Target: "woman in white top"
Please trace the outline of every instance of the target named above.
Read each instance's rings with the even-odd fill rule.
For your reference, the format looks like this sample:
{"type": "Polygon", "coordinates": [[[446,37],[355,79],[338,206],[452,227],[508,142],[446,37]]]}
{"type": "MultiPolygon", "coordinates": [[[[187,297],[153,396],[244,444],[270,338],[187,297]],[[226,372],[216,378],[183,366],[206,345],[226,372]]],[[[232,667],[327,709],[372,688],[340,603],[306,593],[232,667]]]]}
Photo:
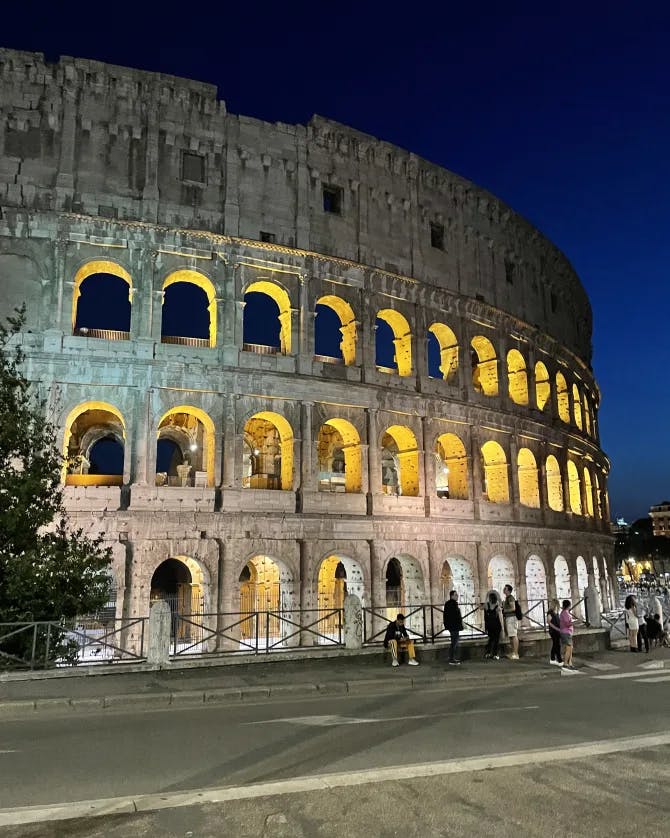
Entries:
{"type": "Polygon", "coordinates": [[[634,595],[627,595],[625,602],[625,620],[628,634],[628,638],[631,652],[637,652],[637,642],[639,623],[637,612],[636,601],[634,595]]]}

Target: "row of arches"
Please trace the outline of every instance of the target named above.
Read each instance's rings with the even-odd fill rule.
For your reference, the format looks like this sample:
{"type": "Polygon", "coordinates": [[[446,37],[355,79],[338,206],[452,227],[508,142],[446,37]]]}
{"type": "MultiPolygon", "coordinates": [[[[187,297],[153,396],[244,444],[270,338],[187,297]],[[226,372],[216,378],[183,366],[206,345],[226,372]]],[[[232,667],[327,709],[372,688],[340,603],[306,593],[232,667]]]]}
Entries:
{"type": "MultiPolygon", "coordinates": [[[[84,265],[75,275],[72,314],[73,334],[112,339],[129,339],[133,288],[131,275],[112,261],[93,261],[84,265]]],[[[552,378],[545,363],[539,360],[530,371],[525,358],[519,348],[510,348],[505,357],[508,397],[514,403],[543,411],[552,409],[552,389],[555,397],[555,409],[560,420],[591,436],[596,436],[595,408],[586,388],[574,382],[570,385],[560,369],[552,378]]],[[[162,284],[161,342],[203,347],[217,345],[217,302],[215,288],[210,279],[198,271],[185,269],[170,273],[162,284]]],[[[292,354],[292,308],[288,291],[275,281],[257,280],[245,286],[243,298],[242,344],[244,349],[265,354],[292,354]]],[[[324,295],[315,302],[314,353],[321,360],[350,365],[357,363],[357,331],[359,324],[350,303],[336,295],[324,295]]],[[[407,318],[398,310],[387,308],[377,312],[375,324],[375,364],[380,371],[405,377],[413,374],[412,343],[414,336],[407,318]]],[[[459,382],[460,348],[455,332],[446,323],[434,322],[427,328],[427,375],[451,384],[459,382]]],[[[483,335],[475,335],[470,342],[471,374],[473,390],[485,396],[499,396],[500,379],[499,358],[492,341],[483,335]]]]}
{"type": "MultiPolygon", "coordinates": [[[[456,433],[446,432],[436,436],[430,457],[434,482],[426,491],[444,499],[467,500],[477,493],[491,503],[510,504],[512,489],[516,488],[520,505],[538,509],[545,503],[553,511],[606,518],[604,483],[591,462],[577,462],[569,456],[561,463],[554,453],[539,462],[530,447],[520,447],[512,464],[501,443],[489,439],[480,446],[478,467],[482,482],[478,492],[465,443],[456,433]]],[[[69,466],[65,482],[71,485],[121,485],[124,468],[125,421],[116,406],[101,402],[89,402],[75,408],[66,419],[64,451],[69,466]]],[[[156,484],[160,486],[215,486],[215,425],[205,410],[186,404],[169,409],[158,422],[156,445],[156,484]]],[[[286,417],[270,410],[253,414],[243,425],[241,454],[242,488],[291,491],[294,487],[294,432],[286,417]]],[[[334,416],[321,425],[316,436],[318,492],[360,493],[364,491],[364,447],[358,431],[350,421],[334,416]]],[[[414,497],[420,494],[421,453],[415,433],[407,426],[397,424],[386,427],[379,435],[379,484],[383,493],[414,497]]]]}

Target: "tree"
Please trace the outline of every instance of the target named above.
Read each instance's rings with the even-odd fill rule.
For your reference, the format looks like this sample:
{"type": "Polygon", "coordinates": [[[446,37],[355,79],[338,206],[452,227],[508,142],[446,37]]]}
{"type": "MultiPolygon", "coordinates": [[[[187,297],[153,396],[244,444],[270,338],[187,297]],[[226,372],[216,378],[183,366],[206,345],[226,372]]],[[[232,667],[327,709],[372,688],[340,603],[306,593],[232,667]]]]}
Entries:
{"type": "MultiPolygon", "coordinates": [[[[109,598],[111,549],[103,547],[101,537],[90,539],[80,530],[71,530],[63,505],[61,478],[64,461],[57,448],[55,428],[46,420],[44,406],[21,370],[25,359],[17,337],[25,324],[25,310],[21,308],[0,327],[0,623],[58,621],[62,627],[49,628],[49,652],[45,652],[46,634],[39,637],[49,663],[73,650],[67,641],[64,620],[97,611],[109,598]]],[[[0,666],[13,658],[25,659],[26,652],[31,653],[33,635],[23,631],[12,633],[6,628],[0,634],[0,666]]]]}

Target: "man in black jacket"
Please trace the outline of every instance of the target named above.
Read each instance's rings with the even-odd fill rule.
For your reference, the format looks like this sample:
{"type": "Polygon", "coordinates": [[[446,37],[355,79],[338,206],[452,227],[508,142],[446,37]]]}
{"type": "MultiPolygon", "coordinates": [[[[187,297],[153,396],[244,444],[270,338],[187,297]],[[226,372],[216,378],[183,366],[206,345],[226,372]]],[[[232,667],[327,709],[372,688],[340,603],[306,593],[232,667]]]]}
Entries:
{"type": "Polygon", "coordinates": [[[420,665],[415,656],[414,642],[410,638],[404,623],[405,618],[403,614],[398,614],[395,620],[390,622],[387,627],[384,639],[384,648],[389,648],[392,655],[392,666],[395,667],[399,666],[398,654],[400,650],[407,650],[409,659],[408,664],[414,666],[420,665]]]}
{"type": "Polygon", "coordinates": [[[450,590],[449,599],[445,602],[443,619],[445,630],[450,632],[451,641],[449,665],[460,665],[460,661],[458,658],[459,634],[463,629],[463,624],[462,615],[458,603],[458,592],[455,590],[450,590]]]}

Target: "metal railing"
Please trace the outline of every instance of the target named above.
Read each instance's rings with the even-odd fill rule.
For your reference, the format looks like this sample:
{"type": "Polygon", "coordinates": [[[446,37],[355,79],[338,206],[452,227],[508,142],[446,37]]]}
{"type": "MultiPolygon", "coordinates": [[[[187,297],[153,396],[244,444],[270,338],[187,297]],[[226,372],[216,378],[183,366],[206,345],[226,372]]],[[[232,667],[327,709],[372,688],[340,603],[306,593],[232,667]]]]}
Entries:
{"type": "Polygon", "coordinates": [[[184,336],[175,336],[161,335],[161,343],[165,344],[176,345],[198,348],[208,348],[211,346],[209,338],[199,338],[184,336]]]}
{"type": "Polygon", "coordinates": [[[112,340],[113,341],[126,341],[130,339],[130,332],[121,330],[99,329],[95,328],[81,327],[75,330],[75,336],[79,336],[91,338],[112,340]]]}
{"type": "Polygon", "coordinates": [[[319,362],[324,363],[335,365],[343,365],[345,360],[341,357],[330,356],[317,354],[314,354],[313,359],[315,362],[319,362]]]}
{"type": "Polygon", "coordinates": [[[522,611],[522,629],[526,628],[530,630],[535,630],[540,629],[546,633],[548,632],[546,613],[546,600],[542,599],[538,600],[528,600],[526,606],[526,611],[522,611]],[[526,626],[523,625],[523,621],[526,621],[526,626]]]}
{"type": "Polygon", "coordinates": [[[282,347],[250,343],[245,342],[242,346],[243,351],[263,355],[273,355],[282,354],[281,349],[282,347]]]}
{"type": "Polygon", "coordinates": [[[601,615],[601,622],[610,628],[610,636],[612,639],[616,639],[615,635],[620,634],[623,638],[628,639],[627,631],[625,625],[625,609],[615,610],[616,611],[604,612],[601,615]]]}

